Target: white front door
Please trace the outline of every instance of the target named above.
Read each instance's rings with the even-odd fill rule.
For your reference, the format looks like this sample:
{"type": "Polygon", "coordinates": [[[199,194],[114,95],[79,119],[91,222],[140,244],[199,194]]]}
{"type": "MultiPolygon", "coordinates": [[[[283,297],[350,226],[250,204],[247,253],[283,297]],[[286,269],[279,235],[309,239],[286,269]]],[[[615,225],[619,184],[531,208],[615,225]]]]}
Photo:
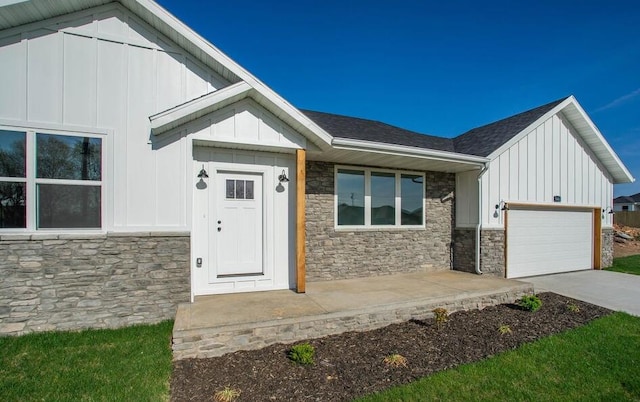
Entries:
{"type": "Polygon", "coordinates": [[[215,262],[211,268],[215,272],[211,272],[210,279],[218,280],[227,277],[264,275],[263,236],[263,174],[256,173],[218,172],[216,179],[216,206],[212,229],[215,245],[215,262]]]}

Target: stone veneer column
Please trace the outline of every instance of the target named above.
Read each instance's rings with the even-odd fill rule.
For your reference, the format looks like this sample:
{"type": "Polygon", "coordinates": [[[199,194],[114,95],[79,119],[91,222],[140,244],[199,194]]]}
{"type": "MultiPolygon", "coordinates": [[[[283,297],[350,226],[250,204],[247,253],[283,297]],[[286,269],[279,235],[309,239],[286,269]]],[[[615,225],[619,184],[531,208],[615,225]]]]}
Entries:
{"type": "Polygon", "coordinates": [[[190,237],[188,233],[111,233],[104,235],[51,235],[45,234],[0,236],[0,334],[21,334],[38,331],[117,327],[141,323],[151,323],[174,318],[178,303],[190,301],[190,237]]]}
{"type": "Polygon", "coordinates": [[[480,259],[480,264],[483,274],[489,274],[501,277],[505,277],[505,231],[502,229],[483,229],[481,232],[481,237],[480,242],[481,246],[480,259]]]}
{"type": "Polygon", "coordinates": [[[407,272],[421,272],[451,269],[451,246],[453,234],[455,175],[437,172],[426,172],[425,212],[426,216],[426,229],[387,228],[381,229],[373,228],[358,230],[336,230],[334,226],[334,163],[307,161],[306,206],[306,260],[307,278],[309,282],[326,280],[362,277],[407,272]]]}
{"type": "Polygon", "coordinates": [[[614,232],[612,228],[602,228],[602,242],[601,265],[602,269],[610,267],[613,265],[614,249],[614,232]]]}
{"type": "Polygon", "coordinates": [[[453,267],[455,270],[472,273],[475,273],[475,248],[476,240],[475,242],[476,229],[460,228],[454,230],[454,238],[453,267]]]}

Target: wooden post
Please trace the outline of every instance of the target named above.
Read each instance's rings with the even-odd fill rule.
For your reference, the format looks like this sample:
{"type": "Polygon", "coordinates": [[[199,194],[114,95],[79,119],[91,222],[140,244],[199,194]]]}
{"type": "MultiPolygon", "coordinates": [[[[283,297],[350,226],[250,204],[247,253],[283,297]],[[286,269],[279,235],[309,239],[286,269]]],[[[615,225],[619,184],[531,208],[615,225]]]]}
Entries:
{"type": "Polygon", "coordinates": [[[593,226],[593,269],[601,269],[601,263],[602,241],[602,232],[601,228],[602,224],[601,219],[602,210],[599,208],[595,208],[593,212],[594,225],[593,226]]]}
{"type": "Polygon", "coordinates": [[[305,293],[306,283],[306,259],[305,242],[306,238],[305,231],[305,221],[306,205],[305,201],[306,191],[306,153],[304,149],[300,149],[296,151],[296,289],[297,293],[305,293]]]}

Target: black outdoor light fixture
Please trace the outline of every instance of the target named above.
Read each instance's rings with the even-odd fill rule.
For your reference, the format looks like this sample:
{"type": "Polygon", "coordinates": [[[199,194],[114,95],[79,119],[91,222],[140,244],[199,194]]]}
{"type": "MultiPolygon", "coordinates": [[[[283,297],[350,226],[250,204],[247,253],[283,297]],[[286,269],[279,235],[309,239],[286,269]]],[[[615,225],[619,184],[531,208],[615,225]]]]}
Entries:
{"type": "Polygon", "coordinates": [[[209,177],[203,165],[201,170],[200,171],[197,176],[197,178],[201,179],[205,178],[209,178],[209,177]]]}
{"type": "Polygon", "coordinates": [[[281,174],[278,177],[278,179],[280,183],[289,182],[290,180],[287,176],[285,170],[283,169],[281,174]]]}

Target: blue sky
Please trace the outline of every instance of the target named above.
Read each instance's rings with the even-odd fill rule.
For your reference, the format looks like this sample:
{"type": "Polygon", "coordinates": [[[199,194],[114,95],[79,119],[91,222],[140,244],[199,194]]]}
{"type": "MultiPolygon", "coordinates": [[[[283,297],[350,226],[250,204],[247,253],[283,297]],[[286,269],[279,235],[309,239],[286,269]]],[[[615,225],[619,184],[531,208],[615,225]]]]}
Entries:
{"type": "MultiPolygon", "coordinates": [[[[473,128],[573,94],[635,177],[640,177],[640,1],[614,1],[454,1],[449,2],[353,0],[293,1],[247,1],[239,2],[179,0],[159,0],[160,4],[297,107],[378,120],[422,133],[451,137],[473,128]]],[[[614,186],[615,196],[640,193],[640,182],[614,186]]]]}

